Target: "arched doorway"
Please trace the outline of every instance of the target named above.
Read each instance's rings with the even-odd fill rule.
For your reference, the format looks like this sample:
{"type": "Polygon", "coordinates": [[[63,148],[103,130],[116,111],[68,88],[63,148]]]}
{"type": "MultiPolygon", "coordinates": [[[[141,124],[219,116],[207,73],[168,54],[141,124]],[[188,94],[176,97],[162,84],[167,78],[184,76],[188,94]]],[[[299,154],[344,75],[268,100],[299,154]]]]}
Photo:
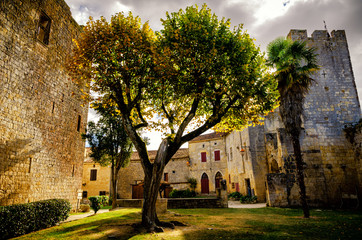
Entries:
{"type": "Polygon", "coordinates": [[[204,194],[209,194],[209,181],[208,177],[206,173],[203,173],[202,177],[201,178],[201,193],[204,194]]]}
{"type": "Polygon", "coordinates": [[[215,176],[215,189],[219,189],[220,187],[220,182],[222,179],[222,174],[219,172],[217,172],[215,176]]]}

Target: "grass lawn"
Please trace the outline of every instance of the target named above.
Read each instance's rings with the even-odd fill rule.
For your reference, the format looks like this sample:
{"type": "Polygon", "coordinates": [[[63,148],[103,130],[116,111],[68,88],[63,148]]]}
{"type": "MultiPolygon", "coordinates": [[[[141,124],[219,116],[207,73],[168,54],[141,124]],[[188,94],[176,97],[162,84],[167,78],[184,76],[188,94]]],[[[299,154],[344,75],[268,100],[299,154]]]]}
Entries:
{"type": "Polygon", "coordinates": [[[123,209],[109,212],[67,223],[63,223],[58,226],[29,234],[16,239],[107,239],[109,235],[117,239],[187,239],[185,240],[204,239],[210,240],[217,239],[326,239],[362,239],[362,211],[351,211],[311,210],[311,219],[302,219],[302,210],[290,209],[264,208],[258,209],[178,209],[166,214],[160,216],[160,219],[165,221],[176,220],[188,225],[185,227],[177,227],[173,230],[166,228],[164,233],[156,233],[150,234],[138,229],[133,229],[132,224],[140,222],[140,209],[123,209]]]}

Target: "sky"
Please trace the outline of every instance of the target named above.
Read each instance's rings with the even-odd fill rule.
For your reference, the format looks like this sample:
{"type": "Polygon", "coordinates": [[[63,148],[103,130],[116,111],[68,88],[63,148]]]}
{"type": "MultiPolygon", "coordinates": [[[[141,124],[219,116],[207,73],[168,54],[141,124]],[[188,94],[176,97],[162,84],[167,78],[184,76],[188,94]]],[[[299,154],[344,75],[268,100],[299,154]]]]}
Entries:
{"type": "MultiPolygon", "coordinates": [[[[102,16],[109,20],[112,15],[121,11],[125,12],[132,11],[133,15],[138,16],[142,19],[142,22],[149,21],[150,26],[154,31],[158,31],[162,29],[161,18],[165,18],[167,12],[175,12],[188,6],[196,4],[201,7],[205,2],[220,19],[224,17],[231,20],[232,25],[236,25],[243,24],[244,29],[255,39],[257,45],[265,52],[268,43],[278,37],[286,36],[291,29],[306,29],[309,37],[316,30],[324,30],[325,26],[330,33],[333,30],[345,30],[346,32],[349,49],[360,102],[362,102],[362,0],[204,0],[202,1],[196,0],[88,0],[65,0],[72,12],[74,18],[80,25],[85,25],[91,15],[95,20],[102,16]]],[[[157,150],[162,134],[155,132],[147,134],[151,138],[151,143],[148,147],[149,150],[157,150]]],[[[92,109],[89,114],[89,120],[95,120],[96,117],[92,109]]]]}

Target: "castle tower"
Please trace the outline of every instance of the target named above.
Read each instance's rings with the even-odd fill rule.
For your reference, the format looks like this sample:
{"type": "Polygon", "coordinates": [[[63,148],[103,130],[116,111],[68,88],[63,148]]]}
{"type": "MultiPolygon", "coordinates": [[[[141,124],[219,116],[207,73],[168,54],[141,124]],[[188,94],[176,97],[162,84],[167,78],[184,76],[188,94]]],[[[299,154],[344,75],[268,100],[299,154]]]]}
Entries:
{"type": "Polygon", "coordinates": [[[14,0],[3,0],[0,4],[0,128],[0,205],[6,205],[31,202],[44,199],[57,198],[68,199],[75,206],[77,199],[77,190],[81,188],[82,168],[84,149],[84,142],[81,137],[87,121],[87,107],[82,107],[79,99],[80,91],[69,78],[64,67],[67,57],[71,54],[72,39],[80,33],[81,28],[73,19],[69,8],[63,0],[22,1],[14,0]]]}
{"type": "MultiPolygon", "coordinates": [[[[305,98],[303,119],[304,129],[301,139],[303,158],[306,164],[304,173],[309,203],[313,206],[339,206],[342,193],[356,194],[356,188],[361,192],[361,186],[358,182],[357,166],[351,144],[347,141],[343,129],[346,124],[355,123],[361,118],[361,112],[345,32],[342,30],[332,31],[330,35],[327,31],[321,30],[314,31],[311,37],[307,36],[307,30],[291,30],[287,37],[294,40],[306,41],[308,46],[316,49],[318,63],[320,70],[312,75],[314,82],[305,98]]],[[[271,185],[281,183],[279,178],[286,178],[290,185],[289,174],[295,174],[294,165],[290,157],[293,151],[284,132],[284,127],[280,120],[276,121],[274,115],[274,119],[269,118],[265,126],[266,134],[274,134],[278,142],[278,146],[273,153],[266,153],[270,156],[268,160],[269,166],[274,159],[284,174],[278,174],[268,176],[268,182],[269,190],[276,186],[271,185]]],[[[289,205],[298,205],[298,187],[292,184],[287,187],[289,205]]],[[[272,194],[268,191],[271,199],[278,194],[272,194]]]]}

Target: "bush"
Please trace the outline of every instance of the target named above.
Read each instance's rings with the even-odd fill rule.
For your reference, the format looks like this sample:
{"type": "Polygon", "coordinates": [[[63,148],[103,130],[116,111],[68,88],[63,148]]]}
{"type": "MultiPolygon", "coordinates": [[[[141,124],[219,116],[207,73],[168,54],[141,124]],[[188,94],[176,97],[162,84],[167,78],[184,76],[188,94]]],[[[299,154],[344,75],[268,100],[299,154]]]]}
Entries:
{"type": "Polygon", "coordinates": [[[53,226],[60,222],[68,218],[71,207],[69,201],[61,199],[50,199],[41,201],[24,204],[19,204],[8,206],[0,206],[0,239],[6,239],[21,235],[35,231],[53,226]]]}
{"type": "Polygon", "coordinates": [[[234,198],[232,199],[239,200],[242,196],[243,195],[239,192],[235,191],[235,192],[229,194],[228,197],[229,199],[234,198]]]}
{"type": "Polygon", "coordinates": [[[88,204],[80,204],[79,211],[82,212],[89,212],[90,210],[90,205],[88,204]]]}
{"type": "Polygon", "coordinates": [[[190,189],[182,190],[177,190],[175,189],[171,191],[169,195],[170,198],[185,198],[194,197],[196,196],[196,192],[194,191],[190,191],[190,189]]]}
{"type": "Polygon", "coordinates": [[[241,196],[240,201],[242,203],[256,203],[257,201],[257,196],[252,196],[254,197],[250,196],[241,196]]]}
{"type": "Polygon", "coordinates": [[[89,197],[90,203],[91,201],[90,207],[94,210],[95,214],[102,206],[106,206],[108,205],[109,197],[104,195],[100,196],[95,196],[89,197]]]}

